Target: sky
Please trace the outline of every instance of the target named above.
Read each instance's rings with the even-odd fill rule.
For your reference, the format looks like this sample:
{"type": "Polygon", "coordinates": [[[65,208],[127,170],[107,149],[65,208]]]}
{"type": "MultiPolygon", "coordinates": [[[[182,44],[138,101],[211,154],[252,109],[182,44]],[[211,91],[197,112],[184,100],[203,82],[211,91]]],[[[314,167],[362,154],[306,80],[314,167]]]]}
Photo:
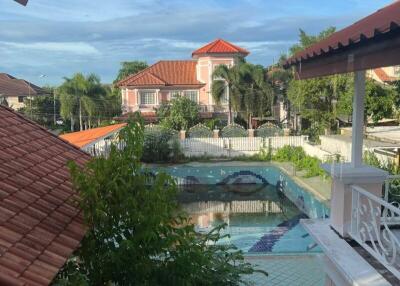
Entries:
{"type": "Polygon", "coordinates": [[[26,8],[11,0],[0,0],[0,71],[28,80],[38,85],[53,85],[61,83],[64,77],[71,77],[75,72],[96,73],[106,83],[113,82],[122,61],[141,60],[151,64],[159,60],[178,59],[190,59],[192,51],[217,38],[222,38],[247,49],[252,53],[246,58],[250,62],[267,66],[273,63],[297,41],[300,27],[310,34],[315,34],[332,25],[340,29],[394,1],[392,0],[200,0],[30,0],[26,8]]]}

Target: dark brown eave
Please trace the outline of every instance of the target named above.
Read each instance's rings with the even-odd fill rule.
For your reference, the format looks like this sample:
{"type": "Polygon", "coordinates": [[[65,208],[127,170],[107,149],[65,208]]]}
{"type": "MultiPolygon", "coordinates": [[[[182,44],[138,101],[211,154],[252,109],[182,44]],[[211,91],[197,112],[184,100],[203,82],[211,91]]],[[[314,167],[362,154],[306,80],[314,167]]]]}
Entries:
{"type": "MultiPolygon", "coordinates": [[[[370,40],[365,40],[353,45],[315,57],[305,60],[296,61],[293,65],[295,69],[295,79],[305,79],[326,76],[336,74],[340,74],[389,66],[400,65],[400,28],[392,32],[377,36],[370,40]]],[[[290,65],[285,66],[289,67],[290,65]]]]}
{"type": "Polygon", "coordinates": [[[400,64],[400,1],[396,1],[372,14],[341,30],[333,34],[329,37],[313,45],[302,51],[297,53],[285,62],[284,67],[287,68],[294,66],[296,73],[296,78],[303,79],[364,70],[400,64]]]}

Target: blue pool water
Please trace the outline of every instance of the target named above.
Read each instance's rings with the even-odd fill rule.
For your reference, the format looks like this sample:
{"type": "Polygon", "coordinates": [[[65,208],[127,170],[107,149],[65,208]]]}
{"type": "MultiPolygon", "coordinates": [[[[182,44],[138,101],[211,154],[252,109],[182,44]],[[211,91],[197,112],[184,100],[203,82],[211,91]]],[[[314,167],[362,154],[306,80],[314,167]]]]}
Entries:
{"type": "Polygon", "coordinates": [[[298,221],[304,218],[323,218],[329,216],[329,209],[311,194],[299,186],[289,177],[274,166],[220,166],[216,165],[204,165],[181,165],[169,167],[155,168],[155,172],[165,172],[177,179],[178,184],[182,185],[182,190],[179,194],[178,199],[183,209],[188,213],[199,232],[205,232],[225,222],[228,226],[222,231],[230,236],[224,239],[220,243],[232,243],[245,252],[254,253],[289,253],[320,252],[318,247],[311,247],[314,243],[298,221]]]}

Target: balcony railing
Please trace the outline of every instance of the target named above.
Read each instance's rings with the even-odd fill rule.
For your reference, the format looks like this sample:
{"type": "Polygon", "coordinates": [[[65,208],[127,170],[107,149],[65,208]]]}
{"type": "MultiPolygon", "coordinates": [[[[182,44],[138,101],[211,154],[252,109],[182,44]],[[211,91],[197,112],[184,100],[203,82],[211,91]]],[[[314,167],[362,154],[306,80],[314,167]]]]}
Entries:
{"type": "Polygon", "coordinates": [[[350,231],[350,236],[391,272],[398,278],[400,278],[400,239],[400,232],[394,228],[395,223],[399,225],[400,209],[394,205],[372,194],[359,186],[352,185],[352,211],[350,231]]]}

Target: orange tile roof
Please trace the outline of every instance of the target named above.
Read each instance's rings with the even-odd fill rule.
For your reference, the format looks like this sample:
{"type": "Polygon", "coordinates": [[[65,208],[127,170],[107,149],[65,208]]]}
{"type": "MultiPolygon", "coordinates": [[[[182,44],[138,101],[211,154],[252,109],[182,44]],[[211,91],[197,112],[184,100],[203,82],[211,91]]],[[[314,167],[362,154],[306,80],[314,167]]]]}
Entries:
{"type": "Polygon", "coordinates": [[[379,79],[383,82],[391,82],[399,80],[398,78],[390,76],[385,72],[383,68],[376,68],[378,69],[374,69],[373,71],[379,79]]]}
{"type": "Polygon", "coordinates": [[[126,123],[120,123],[122,124],[117,124],[101,127],[75,132],[60,135],[60,139],[61,138],[78,147],[81,148],[104,137],[106,137],[126,126],[126,123]]]}
{"type": "Polygon", "coordinates": [[[55,136],[40,126],[8,108],[0,106],[0,285],[49,285],[53,279],[70,255],[78,246],[85,233],[82,214],[73,201],[77,195],[73,189],[67,162],[74,159],[81,166],[91,159],[89,155],[55,136]]]}
{"type": "Polygon", "coordinates": [[[118,86],[173,86],[175,85],[180,86],[184,86],[191,85],[200,86],[205,85],[197,80],[196,71],[196,67],[197,61],[188,60],[186,61],[160,61],[149,67],[135,74],[131,75],[117,83],[118,86]]]}
{"type": "Polygon", "coordinates": [[[196,50],[192,53],[192,56],[204,54],[241,54],[245,56],[249,54],[247,50],[237,46],[222,39],[218,39],[196,50]]]}

